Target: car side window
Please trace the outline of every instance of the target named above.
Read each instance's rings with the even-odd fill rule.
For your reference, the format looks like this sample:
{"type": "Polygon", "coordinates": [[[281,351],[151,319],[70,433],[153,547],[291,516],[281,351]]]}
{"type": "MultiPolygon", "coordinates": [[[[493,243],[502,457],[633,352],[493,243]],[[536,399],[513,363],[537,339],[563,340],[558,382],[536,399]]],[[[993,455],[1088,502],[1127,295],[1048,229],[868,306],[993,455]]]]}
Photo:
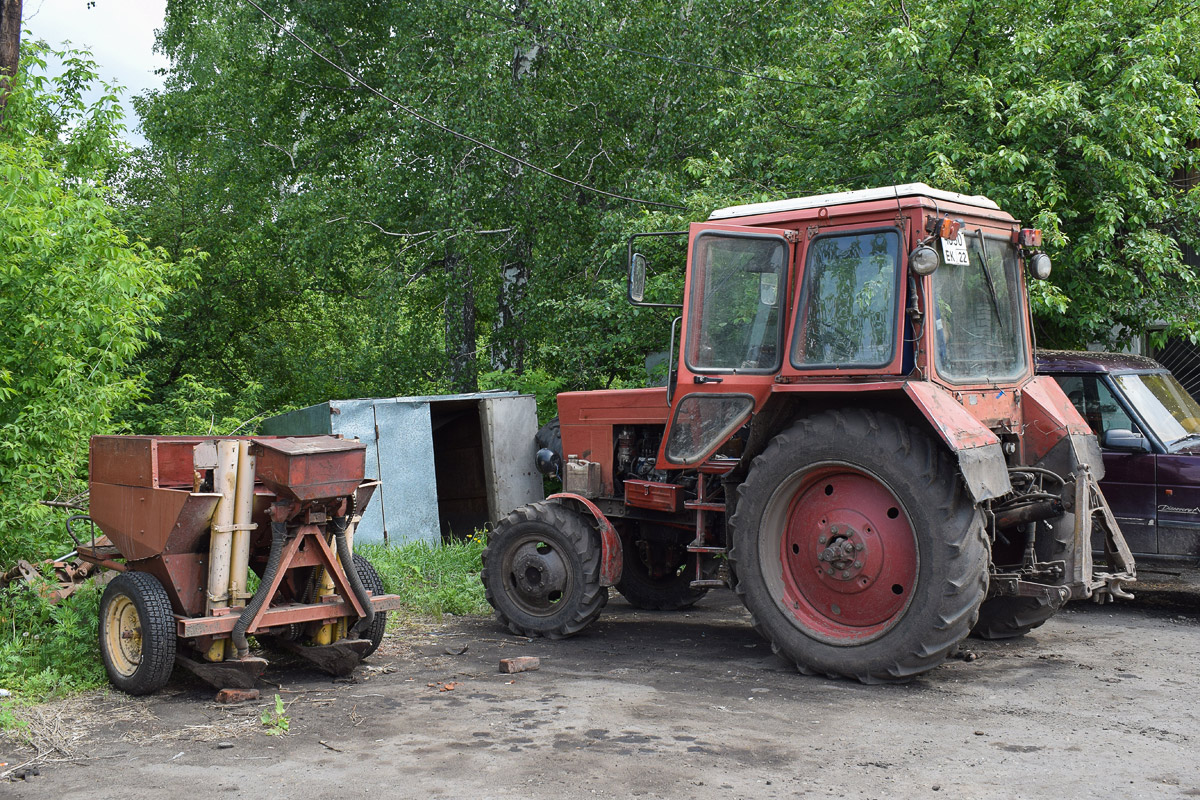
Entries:
{"type": "Polygon", "coordinates": [[[1092,430],[1098,436],[1111,429],[1124,429],[1139,432],[1138,428],[1121,406],[1116,396],[1107,384],[1098,376],[1079,375],[1057,376],[1060,386],[1092,430]]]}

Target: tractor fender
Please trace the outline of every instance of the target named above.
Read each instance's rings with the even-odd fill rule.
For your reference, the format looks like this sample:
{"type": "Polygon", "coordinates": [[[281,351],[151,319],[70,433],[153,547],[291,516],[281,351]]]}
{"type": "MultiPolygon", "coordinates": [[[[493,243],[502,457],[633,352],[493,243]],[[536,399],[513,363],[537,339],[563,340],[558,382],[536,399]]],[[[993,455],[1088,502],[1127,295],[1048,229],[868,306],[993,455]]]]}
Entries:
{"type": "Polygon", "coordinates": [[[599,529],[601,548],[600,585],[606,587],[615,585],[621,579],[623,568],[623,553],[620,539],[614,526],[602,511],[590,500],[578,494],[563,492],[550,495],[545,499],[558,501],[563,504],[570,503],[578,504],[583,512],[590,513],[594,518],[599,529]]]}
{"type": "Polygon", "coordinates": [[[1096,481],[1103,479],[1105,472],[1103,459],[1097,438],[1054,378],[1047,376],[1036,376],[1023,387],[1021,404],[1025,433],[1025,458],[1027,462],[1048,468],[1064,476],[1074,472],[1081,466],[1087,466],[1096,481]]]}
{"type": "Polygon", "coordinates": [[[976,503],[1000,497],[1012,491],[1007,464],[998,437],[989,429],[962,407],[949,392],[933,383],[922,381],[909,381],[904,384],[904,391],[956,457],[967,487],[976,503]]]}

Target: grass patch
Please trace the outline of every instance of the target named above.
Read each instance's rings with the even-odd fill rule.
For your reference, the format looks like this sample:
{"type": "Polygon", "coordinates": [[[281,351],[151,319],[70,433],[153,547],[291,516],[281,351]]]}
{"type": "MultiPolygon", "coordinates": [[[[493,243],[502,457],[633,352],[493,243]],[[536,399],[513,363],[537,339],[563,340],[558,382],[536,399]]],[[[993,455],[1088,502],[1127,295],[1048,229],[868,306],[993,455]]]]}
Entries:
{"type": "Polygon", "coordinates": [[[382,578],[386,592],[401,596],[408,611],[436,616],[447,614],[460,616],[486,614],[490,611],[480,579],[481,555],[486,543],[483,535],[477,535],[466,541],[435,545],[422,542],[416,542],[397,547],[375,544],[356,544],[355,550],[370,560],[382,578]]]}
{"type": "MultiPolygon", "coordinates": [[[[98,649],[98,608],[101,589],[89,584],[82,586],[73,594],[58,604],[50,604],[42,594],[54,588],[48,580],[31,586],[19,581],[0,592],[0,686],[25,699],[42,700],[100,686],[107,680],[98,649]]],[[[0,713],[0,725],[7,727],[7,715],[0,713]]]]}

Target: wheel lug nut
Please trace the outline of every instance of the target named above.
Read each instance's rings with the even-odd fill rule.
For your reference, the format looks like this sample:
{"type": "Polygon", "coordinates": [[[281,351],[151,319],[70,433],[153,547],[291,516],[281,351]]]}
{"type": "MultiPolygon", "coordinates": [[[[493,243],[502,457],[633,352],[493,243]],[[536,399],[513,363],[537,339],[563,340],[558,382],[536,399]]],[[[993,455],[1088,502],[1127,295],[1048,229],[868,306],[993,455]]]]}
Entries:
{"type": "Polygon", "coordinates": [[[839,530],[838,526],[835,525],[830,527],[830,533],[835,535],[838,534],[839,530]]]}
{"type": "Polygon", "coordinates": [[[864,550],[864,544],[862,543],[856,543],[855,546],[855,550],[860,551],[864,550]]]}
{"type": "Polygon", "coordinates": [[[859,561],[855,561],[854,563],[854,567],[857,568],[861,568],[863,562],[859,561]]]}
{"type": "Polygon", "coordinates": [[[825,544],[827,541],[827,537],[823,535],[822,535],[818,537],[818,543],[821,544],[825,544]]]}
{"type": "Polygon", "coordinates": [[[832,575],[833,574],[833,570],[832,568],[828,568],[826,571],[826,572],[828,575],[832,575]]]}
{"type": "Polygon", "coordinates": [[[845,578],[849,578],[850,573],[847,571],[843,571],[842,573],[842,577],[845,578]]]}

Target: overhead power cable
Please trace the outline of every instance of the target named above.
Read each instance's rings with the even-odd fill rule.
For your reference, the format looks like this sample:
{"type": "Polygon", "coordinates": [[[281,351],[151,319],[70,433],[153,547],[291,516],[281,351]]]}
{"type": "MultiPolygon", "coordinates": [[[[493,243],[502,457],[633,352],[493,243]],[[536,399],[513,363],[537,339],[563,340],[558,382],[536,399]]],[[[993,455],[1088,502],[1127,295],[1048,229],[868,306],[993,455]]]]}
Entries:
{"type": "Polygon", "coordinates": [[[800,81],[698,62],[688,61],[594,40],[528,23],[511,16],[481,9],[453,0],[448,0],[448,4],[484,16],[515,25],[527,27],[541,34],[578,42],[596,47],[678,65],[703,69],[762,80],[818,89],[829,89],[833,87],[800,81]]]}
{"type": "Polygon", "coordinates": [[[366,82],[357,75],[338,64],[312,46],[292,30],[282,24],[253,0],[244,0],[281,32],[293,39],[305,49],[369,92],[420,121],[451,135],[472,143],[504,158],[555,180],[589,192],[624,201],[645,205],[682,210],[687,208],[676,204],[637,198],[608,191],[572,180],[503,150],[478,138],[451,128],[390,97],[366,82]]]}

